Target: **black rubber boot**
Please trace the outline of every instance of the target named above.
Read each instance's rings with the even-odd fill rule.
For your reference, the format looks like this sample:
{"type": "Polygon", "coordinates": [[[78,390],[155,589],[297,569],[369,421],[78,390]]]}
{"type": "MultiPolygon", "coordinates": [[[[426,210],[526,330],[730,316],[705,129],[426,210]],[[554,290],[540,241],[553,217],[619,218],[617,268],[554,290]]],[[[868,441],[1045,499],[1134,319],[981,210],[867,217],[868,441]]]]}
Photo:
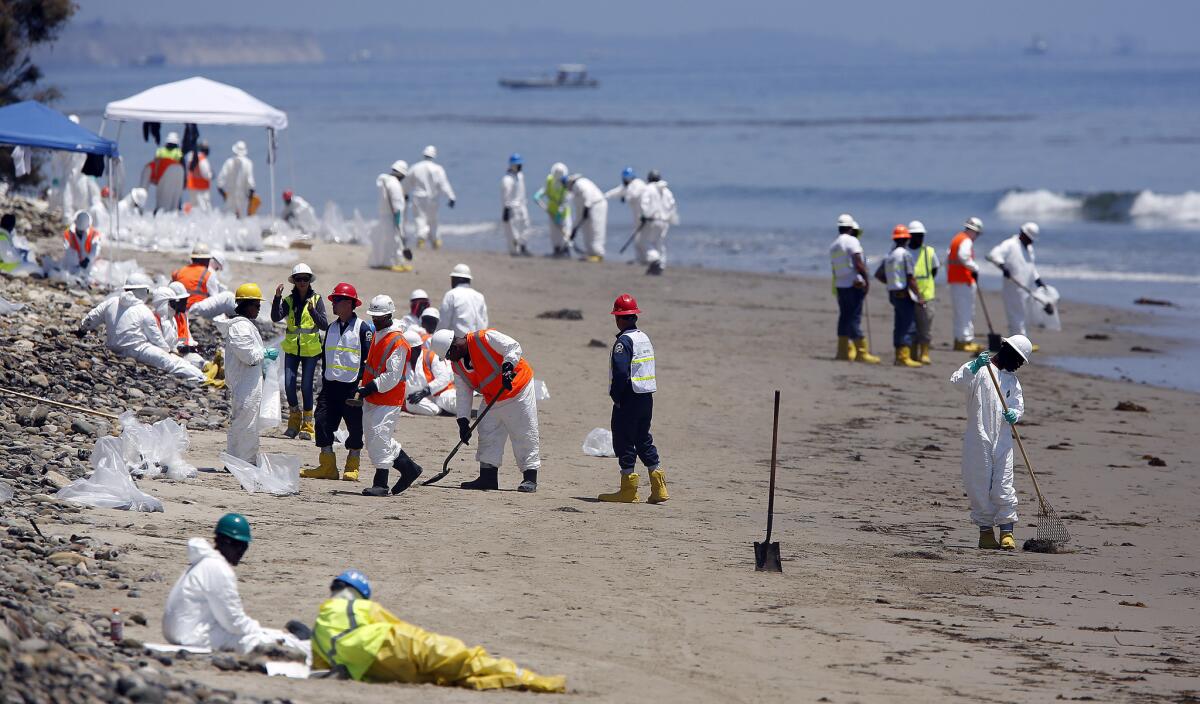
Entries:
{"type": "Polygon", "coordinates": [[[461,483],[460,487],[463,489],[474,490],[498,490],[498,467],[480,464],[480,476],[472,481],[461,483]]]}
{"type": "Polygon", "coordinates": [[[389,470],[386,466],[382,468],[376,468],[372,486],[365,489],[361,492],[365,496],[370,496],[381,497],[389,495],[387,486],[389,474],[389,470]]]}
{"type": "Polygon", "coordinates": [[[393,467],[400,472],[400,477],[396,484],[392,487],[391,492],[394,495],[400,494],[411,486],[422,473],[423,469],[418,465],[402,450],[397,458],[393,461],[393,467]]]}
{"type": "Polygon", "coordinates": [[[523,480],[516,490],[523,493],[534,493],[537,489],[537,470],[527,470],[523,472],[523,480]]]}

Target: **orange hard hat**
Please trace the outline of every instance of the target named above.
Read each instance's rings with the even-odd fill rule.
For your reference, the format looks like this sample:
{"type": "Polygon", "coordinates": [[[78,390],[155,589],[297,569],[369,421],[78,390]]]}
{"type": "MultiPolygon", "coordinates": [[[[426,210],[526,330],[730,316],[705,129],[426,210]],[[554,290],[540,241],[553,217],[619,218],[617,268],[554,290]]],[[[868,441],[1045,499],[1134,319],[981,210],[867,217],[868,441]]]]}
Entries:
{"type": "Polygon", "coordinates": [[[331,297],[345,297],[353,300],[355,307],[361,306],[361,301],[358,297],[356,289],[352,284],[341,282],[334,287],[331,297]]]}
{"type": "Polygon", "coordinates": [[[615,299],[613,309],[610,314],[619,316],[636,315],[641,313],[636,300],[631,294],[622,294],[615,299]]]}
{"type": "Polygon", "coordinates": [[[893,240],[908,239],[910,238],[910,233],[908,227],[902,224],[897,224],[893,230],[892,237],[893,240]]]}

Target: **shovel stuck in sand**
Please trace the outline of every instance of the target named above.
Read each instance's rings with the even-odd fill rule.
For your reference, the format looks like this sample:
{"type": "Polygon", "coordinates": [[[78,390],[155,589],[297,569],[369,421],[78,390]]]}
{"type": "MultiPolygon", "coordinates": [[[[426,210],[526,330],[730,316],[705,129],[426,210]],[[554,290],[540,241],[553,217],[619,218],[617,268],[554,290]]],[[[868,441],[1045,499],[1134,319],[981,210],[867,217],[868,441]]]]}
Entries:
{"type": "Polygon", "coordinates": [[[776,468],[780,391],[776,389],[774,399],[774,412],[768,507],[766,534],[764,542],[754,542],[756,571],[763,571],[782,572],[780,553],[780,546],[778,542],[771,542],[776,468]]]}
{"type": "Polygon", "coordinates": [[[977,284],[974,284],[985,318],[988,328],[988,350],[994,354],[999,352],[1002,344],[1002,336],[994,331],[985,300],[981,291],[977,284]]]}

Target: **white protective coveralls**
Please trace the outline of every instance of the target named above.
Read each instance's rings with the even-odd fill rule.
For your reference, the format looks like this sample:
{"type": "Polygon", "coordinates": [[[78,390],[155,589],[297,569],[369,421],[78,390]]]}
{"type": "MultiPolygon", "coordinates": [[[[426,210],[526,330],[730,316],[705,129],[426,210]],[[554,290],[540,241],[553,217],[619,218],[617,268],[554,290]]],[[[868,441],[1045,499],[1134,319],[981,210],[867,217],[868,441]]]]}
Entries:
{"type": "Polygon", "coordinates": [[[501,178],[501,193],[502,207],[509,210],[509,218],[504,224],[505,226],[510,254],[518,254],[527,243],[529,238],[531,225],[526,202],[526,192],[523,172],[514,173],[510,170],[501,178]]]}
{"type": "MultiPolygon", "coordinates": [[[[64,238],[64,252],[61,262],[62,268],[69,273],[78,276],[82,276],[86,278],[92,265],[99,259],[104,237],[102,233],[98,233],[92,241],[90,249],[88,247],[88,231],[86,227],[82,233],[73,225],[71,229],[80,247],[78,251],[70,246],[64,238]],[[82,265],[86,259],[87,267],[82,265]]],[[[93,224],[92,229],[96,229],[93,224]]]]}
{"type": "Polygon", "coordinates": [[[221,650],[235,650],[246,655],[257,646],[283,642],[296,647],[295,639],[281,631],[265,628],[245,613],[239,593],[235,572],[223,556],[205,538],[190,538],[187,544],[188,568],[179,578],[169,593],[163,614],[162,629],[164,638],[172,644],[221,650]]]}
{"type": "Polygon", "coordinates": [[[670,225],[678,221],[675,199],[665,180],[648,183],[641,193],[640,204],[642,217],[650,218],[639,232],[636,245],[639,263],[647,264],[656,262],[665,268],[666,262],[666,254],[665,241],[670,225]]]}
{"type": "Polygon", "coordinates": [[[179,354],[178,349],[181,344],[190,347],[195,345],[195,341],[190,335],[188,340],[181,339],[179,327],[177,323],[176,314],[170,305],[173,293],[169,288],[161,287],[154,291],[151,306],[157,318],[164,339],[169,349],[172,353],[198,369],[203,367],[204,361],[199,354],[192,352],[184,354],[179,354]]]}
{"type": "Polygon", "coordinates": [[[106,346],[117,353],[171,374],[177,378],[198,383],[204,381],[205,377],[198,369],[178,357],[169,354],[169,349],[153,311],[133,292],[125,292],[120,295],[106,299],[86,314],[80,327],[90,331],[101,325],[105,326],[106,346]]]}
{"type": "Polygon", "coordinates": [[[82,168],[86,160],[86,154],[77,152],[55,151],[51,158],[50,171],[52,182],[52,190],[50,194],[49,203],[51,209],[59,211],[64,219],[70,219],[76,211],[88,207],[86,177],[82,173],[82,168]]]}
{"type": "Polygon", "coordinates": [[[155,212],[172,212],[177,211],[181,208],[185,186],[185,174],[182,164],[174,163],[164,169],[159,181],[155,186],[155,212]]]}
{"type": "Polygon", "coordinates": [[[454,287],[444,295],[439,311],[440,316],[438,329],[452,329],[457,337],[462,337],[471,332],[488,328],[488,314],[486,302],[483,294],[472,288],[469,282],[454,287]]]}
{"type": "Polygon", "coordinates": [[[247,216],[250,202],[250,191],[256,189],[253,171],[253,164],[247,156],[244,145],[240,142],[234,145],[234,154],[224,162],[216,180],[217,187],[225,192],[224,210],[240,217],[247,216]]]}
{"type": "MultiPolygon", "coordinates": [[[[188,189],[187,193],[194,210],[201,212],[209,212],[213,210],[210,187],[201,189],[188,189]]],[[[201,152],[204,158],[198,161],[195,172],[200,178],[211,182],[213,178],[212,166],[209,158],[201,152]]],[[[184,162],[185,166],[189,166],[195,157],[195,153],[190,153],[185,156],[184,162]]]]}
{"type": "Polygon", "coordinates": [[[640,178],[634,178],[629,181],[605,192],[606,199],[618,198],[630,207],[633,218],[633,227],[637,228],[641,223],[641,195],[647,184],[640,178]]]}
{"type": "Polygon", "coordinates": [[[224,337],[224,359],[226,384],[231,394],[229,427],[227,437],[227,453],[252,464],[256,464],[259,450],[259,431],[258,422],[262,397],[263,377],[264,345],[258,330],[253,321],[241,316],[231,318],[219,317],[213,320],[224,337]]]}
{"type": "Polygon", "coordinates": [[[119,217],[125,219],[135,214],[141,216],[144,212],[144,208],[148,199],[148,192],[143,188],[138,187],[131,190],[129,194],[119,200],[117,205],[119,217]]]}
{"type": "MultiPolygon", "coordinates": [[[[219,293],[212,294],[194,304],[188,310],[189,315],[204,318],[211,320],[223,315],[230,318],[234,316],[236,309],[236,303],[235,296],[233,291],[224,290],[219,293]]],[[[210,290],[215,278],[215,272],[209,282],[210,290]]]]}
{"type": "Polygon", "coordinates": [[[428,157],[412,166],[407,177],[411,181],[410,192],[414,209],[414,220],[418,242],[423,242],[429,239],[436,243],[441,241],[437,234],[438,220],[438,198],[443,195],[450,201],[456,201],[456,196],[449,182],[443,167],[428,157]]]}
{"type": "MultiPolygon", "coordinates": [[[[364,440],[370,461],[376,469],[390,469],[394,460],[399,456],[402,446],[394,436],[395,425],[403,410],[403,405],[378,405],[371,402],[371,397],[362,399],[364,440]]],[[[386,392],[405,382],[407,365],[407,348],[402,345],[398,345],[385,362],[384,372],[373,378],[379,392],[386,392]]],[[[374,340],[378,340],[388,333],[394,331],[402,331],[399,325],[395,321],[388,327],[376,331],[374,340]]]]}
{"type": "MultiPolygon", "coordinates": [[[[973,322],[976,284],[963,284],[949,283],[953,312],[953,328],[954,340],[958,342],[972,342],[975,338],[975,331],[973,322]]],[[[956,251],[949,252],[949,264],[960,264],[972,272],[978,273],[979,267],[974,258],[974,243],[970,237],[964,237],[956,251]]]]}
{"type": "Polygon", "coordinates": [[[415,404],[406,403],[405,410],[415,415],[435,416],[442,412],[455,414],[457,395],[453,389],[447,390],[454,380],[454,374],[450,363],[436,355],[426,341],[421,352],[421,356],[413,366],[409,368],[406,381],[406,394],[410,394],[428,389],[431,394],[415,404]],[[432,380],[428,379],[429,374],[434,375],[432,380]]]}
{"type": "MultiPolygon", "coordinates": [[[[967,420],[963,438],[962,471],[964,487],[970,503],[972,520],[977,526],[989,528],[1017,521],[1017,498],[1014,486],[1012,430],[1003,417],[1003,410],[987,368],[982,368],[974,375],[970,370],[968,361],[953,374],[949,381],[967,393],[967,420]]],[[[992,364],[991,369],[996,374],[1008,408],[1016,411],[1018,422],[1024,413],[1022,389],[1016,374],[1000,370],[992,364]]]]}
{"type": "MultiPolygon", "coordinates": [[[[477,445],[476,459],[481,464],[500,468],[506,440],[511,440],[515,460],[521,472],[540,469],[540,444],[535,391],[535,380],[531,380],[515,397],[497,402],[476,427],[477,445]]],[[[515,367],[522,358],[522,348],[516,340],[495,330],[485,333],[489,346],[515,367]]],[[[454,380],[456,397],[456,414],[458,418],[469,418],[472,408],[474,389],[466,379],[456,373],[454,380]]]]}
{"type": "Polygon", "coordinates": [[[409,248],[407,238],[403,228],[405,204],[405,194],[401,180],[391,173],[378,175],[376,182],[379,189],[379,218],[371,237],[371,247],[368,258],[368,266],[374,268],[385,268],[401,264],[403,250],[409,248]]]}
{"type": "Polygon", "coordinates": [[[282,220],[302,232],[308,234],[315,234],[319,228],[319,222],[314,209],[306,200],[297,195],[293,195],[290,201],[285,204],[281,216],[282,220]]]}
{"type": "Polygon", "coordinates": [[[604,257],[605,247],[608,204],[604,193],[589,179],[582,177],[577,179],[571,189],[573,207],[581,219],[576,237],[582,236],[583,250],[588,256],[604,257]],[[582,215],[585,206],[588,210],[587,218],[582,215]]]}
{"type": "Polygon", "coordinates": [[[1033,244],[1027,246],[1023,245],[1018,234],[1003,241],[990,251],[987,257],[988,261],[1009,271],[1011,277],[1004,279],[1002,292],[1008,324],[1008,335],[1026,334],[1026,321],[1028,300],[1030,295],[1018,287],[1018,283],[1033,292],[1037,287],[1036,281],[1040,278],[1035,265],[1035,256],[1033,244]]]}

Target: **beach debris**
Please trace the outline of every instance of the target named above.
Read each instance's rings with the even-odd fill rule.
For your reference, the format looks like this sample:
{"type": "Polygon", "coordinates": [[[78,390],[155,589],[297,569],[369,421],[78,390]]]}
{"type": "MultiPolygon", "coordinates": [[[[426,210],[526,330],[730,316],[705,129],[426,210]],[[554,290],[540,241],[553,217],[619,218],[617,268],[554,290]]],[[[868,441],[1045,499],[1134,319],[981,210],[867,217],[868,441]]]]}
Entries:
{"type": "Polygon", "coordinates": [[[898,552],[893,555],[894,557],[912,559],[918,559],[939,561],[946,559],[940,554],[930,550],[911,550],[898,552]]]}
{"type": "Polygon", "coordinates": [[[1149,412],[1146,407],[1131,401],[1119,401],[1114,410],[1118,411],[1133,412],[1149,412]]]}
{"type": "Polygon", "coordinates": [[[1110,340],[1110,335],[1102,333],[1088,333],[1090,334],[1085,334],[1084,339],[1089,340],[1110,340]]]}
{"type": "Polygon", "coordinates": [[[1134,304],[1139,305],[1152,306],[1175,307],[1174,303],[1170,301],[1159,299],[1155,299],[1144,297],[1135,298],[1134,304]]]}
{"type": "Polygon", "coordinates": [[[942,451],[941,447],[935,444],[926,444],[922,449],[922,451],[942,451]]]}
{"type": "Polygon", "coordinates": [[[1160,351],[1152,348],[1145,347],[1138,345],[1130,347],[1130,351],[1134,352],[1143,353],[1160,353],[1160,351]]]}
{"type": "Polygon", "coordinates": [[[596,427],[587,434],[582,446],[582,450],[585,455],[597,457],[615,457],[612,432],[606,428],[596,427]]]}
{"type": "Polygon", "coordinates": [[[1158,467],[1163,467],[1167,466],[1167,463],[1159,457],[1148,454],[1145,454],[1140,458],[1148,461],[1149,466],[1158,467]]]}
{"type": "Polygon", "coordinates": [[[1146,608],[1146,604],[1141,601],[1131,601],[1121,600],[1118,605],[1133,607],[1142,608],[1146,608]]]}
{"type": "Polygon", "coordinates": [[[576,320],[583,320],[582,310],[578,309],[572,309],[564,308],[558,310],[544,311],[537,316],[538,319],[576,320]]]}
{"type": "Polygon", "coordinates": [[[606,348],[609,346],[601,340],[593,338],[588,342],[588,347],[597,348],[606,348]]]}
{"type": "Polygon", "coordinates": [[[1064,546],[1054,541],[1042,540],[1032,538],[1025,541],[1023,548],[1024,551],[1050,554],[1059,554],[1069,552],[1064,546]]]}

